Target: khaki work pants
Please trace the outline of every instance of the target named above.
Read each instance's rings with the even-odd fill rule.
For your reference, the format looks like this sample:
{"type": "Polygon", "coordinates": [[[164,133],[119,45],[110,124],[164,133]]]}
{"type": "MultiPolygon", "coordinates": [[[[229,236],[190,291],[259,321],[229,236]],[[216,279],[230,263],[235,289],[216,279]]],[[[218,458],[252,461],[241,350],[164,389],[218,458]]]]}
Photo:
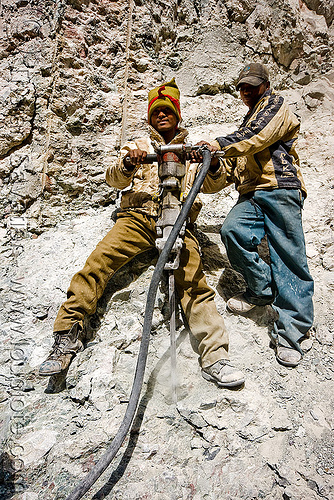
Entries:
{"type": "MultiPolygon", "coordinates": [[[[87,260],[83,269],[72,278],[67,294],[67,299],[60,308],[54,326],[54,332],[68,330],[78,321],[82,326],[84,316],[93,314],[108,282],[116,271],[138,254],[155,247],[156,231],[154,218],[133,211],[120,213],[114,226],[96,247],[87,260]]],[[[208,285],[202,269],[202,265],[198,243],[191,231],[187,229],[180,258],[180,267],[174,272],[176,286],[183,310],[187,319],[192,333],[199,343],[199,349],[202,367],[207,367],[221,359],[228,359],[228,336],[223,319],[217,310],[214,300],[214,292],[208,285]]]]}

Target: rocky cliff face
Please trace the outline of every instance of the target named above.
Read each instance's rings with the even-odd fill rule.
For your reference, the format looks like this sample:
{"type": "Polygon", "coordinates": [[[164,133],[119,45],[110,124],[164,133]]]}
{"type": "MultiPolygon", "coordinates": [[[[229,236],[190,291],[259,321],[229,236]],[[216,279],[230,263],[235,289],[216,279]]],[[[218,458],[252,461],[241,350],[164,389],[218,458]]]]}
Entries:
{"type": "Polygon", "coordinates": [[[315,280],[315,326],[304,346],[306,355],[297,370],[277,366],[266,334],[273,314],[265,308],[243,319],[225,312],[225,302],[243,283],[231,269],[217,231],[236,198],[233,188],[207,197],[197,226],[208,280],[217,290],[217,304],[230,332],[232,360],[246,372],[247,382],[242,391],[219,390],[201,379],[196,352],[191,348],[188,334],[180,324],[178,342],[178,405],[171,403],[167,322],[164,292],[160,291],[156,306],[147,379],[130,442],[87,498],[142,499],[329,499],[333,496],[333,291],[334,247],[333,243],[334,75],[333,65],[334,5],[332,1],[304,0],[192,0],[150,1],[70,0],[0,0],[0,75],[1,123],[0,127],[1,251],[1,390],[0,394],[2,455],[0,473],[2,498],[33,500],[63,499],[99,458],[118,428],[129,396],[142,328],[146,294],[152,272],[150,256],[132,263],[114,279],[89,326],[97,335],[71,365],[65,387],[54,387],[36,374],[52,343],[52,325],[72,275],[81,268],[89,253],[112,225],[112,215],[118,204],[117,193],[104,183],[104,168],[116,158],[121,142],[146,130],[146,102],[148,89],[174,76],[181,90],[184,125],[189,128],[191,140],[211,139],[235,129],[246,111],[233,87],[235,78],[246,61],[261,61],[269,66],[272,86],[282,93],[302,120],[299,149],[303,171],[309,193],[304,210],[304,225],[310,268],[315,280]]]}
{"type": "Polygon", "coordinates": [[[1,8],[2,34],[0,47],[2,116],[0,134],[0,169],[3,212],[25,214],[29,221],[29,229],[39,234],[46,227],[53,226],[66,213],[75,214],[84,208],[104,206],[115,202],[115,193],[104,185],[104,168],[116,154],[121,140],[145,128],[147,88],[174,75],[182,90],[186,124],[203,126],[216,122],[226,123],[226,115],[233,120],[230,109],[235,107],[234,79],[245,61],[253,60],[267,63],[271,70],[273,84],[279,89],[296,89],[311,110],[326,98],[326,93],[314,88],[314,82],[323,77],[333,82],[333,26],[334,8],[332,3],[288,1],[281,0],[273,2],[247,0],[219,2],[201,1],[156,2],[126,1],[2,0],[1,8]],[[205,98],[209,96],[218,95],[219,107],[208,109],[205,98]],[[190,110],[195,102],[198,109],[195,117],[190,110]]]}

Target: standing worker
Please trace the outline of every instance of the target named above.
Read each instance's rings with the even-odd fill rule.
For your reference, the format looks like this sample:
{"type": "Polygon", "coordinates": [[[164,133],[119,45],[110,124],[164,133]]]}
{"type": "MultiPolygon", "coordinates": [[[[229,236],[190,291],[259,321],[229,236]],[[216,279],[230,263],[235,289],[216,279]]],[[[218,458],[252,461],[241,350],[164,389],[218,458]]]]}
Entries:
{"type": "MultiPolygon", "coordinates": [[[[155,247],[156,237],[156,223],[160,210],[158,164],[146,165],[144,161],[148,153],[154,153],[153,144],[183,144],[189,132],[178,126],[181,119],[179,90],[174,79],[148,92],[148,105],[149,137],[141,138],[123,145],[118,162],[107,169],[106,178],[108,184],[119,189],[127,189],[122,193],[121,210],[118,214],[116,223],[88,258],[83,269],[73,277],[67,295],[67,299],[60,308],[54,326],[55,343],[49,356],[42,364],[39,371],[40,375],[48,376],[57,374],[66,370],[75,354],[83,348],[83,322],[85,315],[93,314],[109,280],[116,271],[138,254],[155,247]],[[130,165],[124,162],[124,158],[130,159],[130,165]]],[[[214,300],[214,292],[208,285],[203,271],[198,243],[192,231],[191,227],[201,207],[200,201],[195,201],[190,212],[180,256],[180,266],[174,272],[177,291],[191,331],[199,343],[199,351],[203,377],[223,387],[241,386],[244,382],[243,374],[230,364],[228,352],[228,336],[223,319],[218,312],[214,300]]],[[[207,175],[202,188],[204,192],[211,193],[220,190],[225,180],[218,166],[211,168],[207,175]]],[[[182,193],[188,193],[194,181],[197,167],[195,163],[187,162],[186,173],[183,179],[182,193]]]]}
{"type": "Polygon", "coordinates": [[[224,151],[224,159],[213,158],[211,166],[216,169],[219,163],[226,168],[226,185],[234,183],[240,198],[227,216],[221,229],[221,235],[232,267],[243,275],[247,288],[245,292],[229,299],[227,303],[228,309],[237,314],[247,313],[256,306],[271,304],[277,315],[271,334],[278,362],[286,366],[296,367],[304,354],[299,344],[313,324],[313,306],[312,299],[314,286],[307,263],[301,213],[306,193],[295,145],[300,126],[300,122],[281,97],[270,89],[269,75],[267,67],[258,63],[252,63],[245,66],[240,73],[236,85],[242,100],[250,108],[238,131],[223,137],[218,137],[209,148],[213,151],[224,151]],[[269,265],[259,257],[258,246],[266,234],[270,255],[269,265]]]}

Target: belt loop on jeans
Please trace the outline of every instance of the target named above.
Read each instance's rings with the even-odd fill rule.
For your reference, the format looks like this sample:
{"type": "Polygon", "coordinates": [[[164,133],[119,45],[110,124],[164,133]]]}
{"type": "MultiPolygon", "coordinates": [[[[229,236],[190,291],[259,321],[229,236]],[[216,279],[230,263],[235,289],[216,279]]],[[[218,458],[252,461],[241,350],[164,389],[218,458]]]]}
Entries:
{"type": "Polygon", "coordinates": [[[251,191],[251,192],[246,193],[242,195],[240,195],[237,201],[237,203],[241,202],[245,199],[251,200],[249,199],[253,198],[255,191],[251,191]]]}
{"type": "Polygon", "coordinates": [[[301,189],[297,190],[299,191],[299,196],[301,209],[303,209],[304,204],[305,196],[302,191],[301,189]]]}

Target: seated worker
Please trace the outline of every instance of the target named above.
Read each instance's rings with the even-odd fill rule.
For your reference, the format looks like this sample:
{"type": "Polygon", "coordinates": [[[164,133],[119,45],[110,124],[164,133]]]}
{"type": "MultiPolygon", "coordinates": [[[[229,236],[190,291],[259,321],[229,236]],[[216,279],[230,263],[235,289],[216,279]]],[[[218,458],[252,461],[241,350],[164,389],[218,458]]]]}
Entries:
{"type": "MultiPolygon", "coordinates": [[[[301,213],[306,193],[295,145],[300,126],[300,122],[281,97],[270,89],[268,69],[263,65],[256,62],[245,66],[239,75],[236,86],[242,100],[250,108],[237,132],[215,139],[209,148],[213,151],[222,150],[225,154],[220,164],[225,166],[227,175],[226,186],[234,182],[240,198],[227,216],[221,229],[221,235],[232,267],[244,276],[247,286],[246,291],[228,300],[227,306],[233,313],[246,313],[256,306],[271,304],[277,315],[271,334],[278,362],[286,366],[297,366],[303,355],[300,343],[313,324],[313,308],[312,299],[314,286],[307,263],[301,213]],[[269,265],[259,257],[258,246],[266,234],[270,255],[269,265]]],[[[217,168],[218,158],[213,158],[211,165],[217,168]]]]}
{"type": "MultiPolygon", "coordinates": [[[[119,161],[107,169],[106,178],[108,184],[119,189],[129,188],[122,193],[121,210],[118,214],[116,223],[88,258],[83,269],[74,276],[67,293],[67,299],[60,308],[54,326],[55,343],[49,356],[42,364],[39,371],[40,375],[47,376],[57,374],[66,369],[77,352],[82,350],[83,324],[84,317],[95,312],[98,300],[102,295],[107,283],[116,271],[138,254],[155,247],[156,233],[156,222],[159,211],[159,200],[156,195],[159,189],[158,164],[143,164],[147,153],[154,153],[153,141],[159,144],[183,143],[189,133],[178,125],[181,118],[179,99],[181,95],[174,79],[148,92],[148,104],[149,137],[144,137],[124,145],[121,151],[119,161]],[[127,156],[132,164],[128,168],[123,161],[127,156]]],[[[234,387],[244,384],[244,375],[230,364],[228,352],[228,336],[223,319],[218,312],[214,300],[214,292],[208,285],[203,271],[198,243],[190,227],[186,227],[179,268],[174,271],[176,286],[183,310],[192,333],[198,342],[203,377],[223,387],[234,387]]],[[[219,169],[208,173],[203,185],[203,191],[209,193],[215,192],[221,188],[224,179],[219,169]]],[[[189,192],[195,177],[197,164],[188,162],[182,192],[189,192]]],[[[189,215],[192,222],[196,217],[196,200],[189,215]]]]}

